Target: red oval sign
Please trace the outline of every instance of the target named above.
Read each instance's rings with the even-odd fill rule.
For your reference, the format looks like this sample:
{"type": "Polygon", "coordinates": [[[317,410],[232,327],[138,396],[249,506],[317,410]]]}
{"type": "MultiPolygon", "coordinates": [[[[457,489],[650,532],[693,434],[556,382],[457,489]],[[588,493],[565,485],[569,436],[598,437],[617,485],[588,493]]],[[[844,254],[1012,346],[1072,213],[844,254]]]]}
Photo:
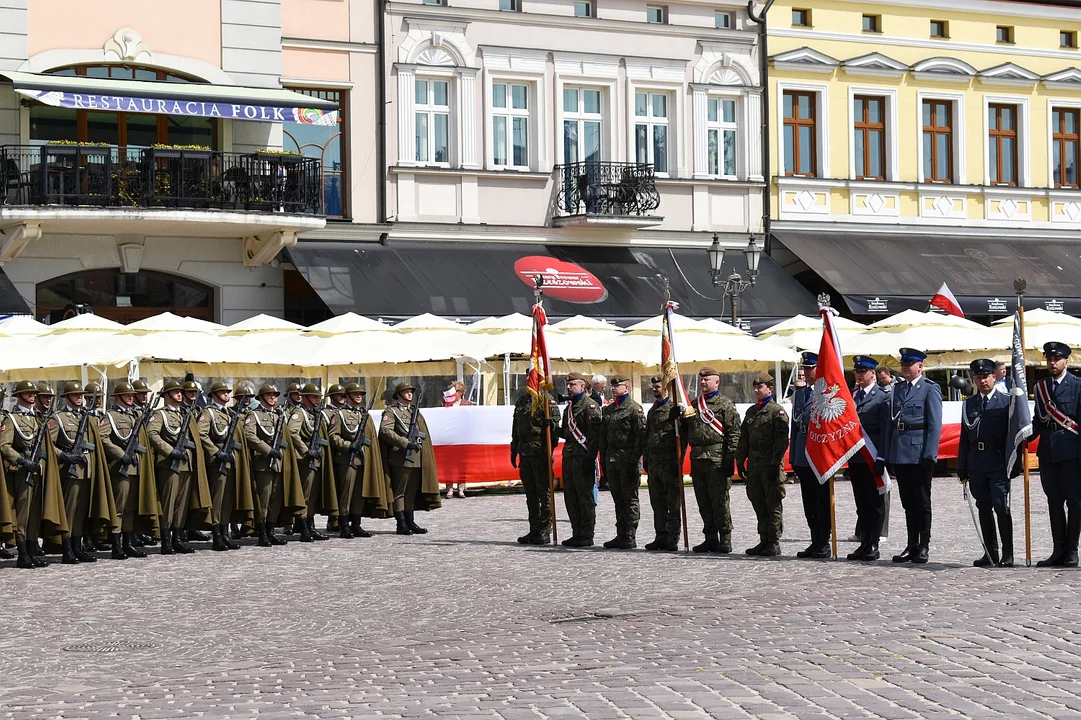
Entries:
{"type": "Polygon", "coordinates": [[[532,288],[534,284],[534,277],[538,275],[542,276],[544,294],[555,299],[573,303],[587,304],[603,302],[607,297],[607,290],[596,276],[578,265],[547,256],[526,256],[515,262],[514,269],[516,274],[523,283],[532,288]]]}

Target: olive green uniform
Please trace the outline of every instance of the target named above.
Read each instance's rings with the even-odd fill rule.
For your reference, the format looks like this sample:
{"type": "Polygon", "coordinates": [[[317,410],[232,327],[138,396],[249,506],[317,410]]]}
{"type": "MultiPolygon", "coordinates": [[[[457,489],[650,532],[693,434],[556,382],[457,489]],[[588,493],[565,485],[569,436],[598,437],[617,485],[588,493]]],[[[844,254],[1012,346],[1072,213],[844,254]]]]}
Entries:
{"type": "MultiPolygon", "coordinates": [[[[545,429],[541,423],[545,417],[543,404],[533,411],[533,397],[526,392],[517,400],[512,420],[511,454],[518,457],[518,470],[526,496],[530,535],[537,536],[550,535],[552,527],[551,509],[549,495],[549,468],[552,461],[552,453],[548,446],[545,429]]],[[[551,397],[546,395],[549,404],[548,415],[555,423],[552,433],[552,450],[560,435],[558,423],[559,409],[551,397]]]]}
{"type": "Polygon", "coordinates": [[[758,533],[762,542],[772,544],[779,543],[783,530],[782,500],[785,496],[783,460],[789,441],[789,426],[787,412],[771,397],[764,405],[752,405],[747,411],[744,418],[735,461],[742,467],[746,462],[746,481],[747,493],[756,513],[758,533]]]}
{"type": "Polygon", "coordinates": [[[680,435],[685,436],[685,421],[676,411],[676,407],[669,398],[654,402],[646,416],[644,459],[650,503],[652,508],[656,538],[661,544],[668,546],[678,543],[681,515],[681,494],[683,490],[682,447],[677,457],[676,447],[677,437],[676,422],[681,424],[680,435]]]}
{"type": "Polygon", "coordinates": [[[699,396],[705,399],[705,406],[721,426],[720,430],[706,420],[697,399],[690,404],[696,413],[687,419],[687,440],[690,446],[691,476],[698,508],[703,520],[703,532],[708,544],[716,538],[723,545],[730,545],[732,529],[730,506],[731,475],[734,470],[734,461],[741,438],[740,418],[733,402],[717,390],[712,396],[699,396]]]}
{"type": "Polygon", "coordinates": [[[564,483],[564,498],[572,528],[572,539],[593,541],[595,529],[596,509],[593,495],[595,483],[595,465],[600,441],[601,417],[601,407],[585,392],[566,404],[562,419],[561,432],[565,441],[562,453],[562,471],[564,483]]]}
{"type": "Polygon", "coordinates": [[[173,407],[166,405],[154,411],[147,425],[147,436],[157,457],[155,467],[158,494],[161,507],[161,528],[179,530],[185,527],[193,484],[193,474],[196,468],[195,452],[202,451],[197,447],[187,447],[173,469],[173,460],[170,455],[179,442],[189,443],[190,435],[182,435],[187,409],[183,406],[173,407]]]}
{"type": "MultiPolygon", "coordinates": [[[[273,460],[269,457],[272,450],[272,443],[281,423],[285,422],[285,415],[277,409],[260,406],[245,416],[243,431],[246,442],[251,453],[251,465],[254,481],[256,500],[256,524],[275,524],[281,512],[284,492],[282,469],[282,460],[273,460]]],[[[283,434],[282,450],[284,456],[284,435],[283,434]]]]}
{"type": "Polygon", "coordinates": [[[117,513],[119,517],[122,532],[133,532],[138,511],[138,485],[140,481],[140,463],[136,462],[121,472],[119,461],[123,458],[131,435],[139,421],[139,412],[132,407],[125,408],[118,405],[103,415],[99,423],[100,435],[110,468],[111,484],[117,513]]]}
{"type": "Polygon", "coordinates": [[[43,469],[33,480],[34,486],[27,483],[28,472],[21,464],[23,458],[29,456],[40,427],[41,419],[33,409],[17,405],[8,413],[0,414],[0,454],[3,458],[8,493],[13,500],[16,520],[16,539],[22,541],[29,539],[36,541],[39,536],[43,509],[44,484],[43,480],[45,460],[40,463],[43,469]]]}
{"type": "Polygon", "coordinates": [[[339,517],[363,516],[365,501],[363,494],[363,484],[364,468],[370,453],[371,440],[364,431],[369,424],[374,424],[365,407],[353,407],[346,404],[337,409],[328,410],[328,438],[330,442],[338,494],[339,517]],[[360,452],[355,455],[350,464],[351,448],[358,434],[362,435],[360,452]]]}
{"type": "Polygon", "coordinates": [[[228,408],[212,401],[204,410],[198,424],[200,440],[205,457],[212,502],[211,515],[211,524],[215,526],[221,525],[229,522],[236,508],[237,466],[235,454],[242,452],[242,448],[234,448],[234,461],[225,474],[220,473],[218,463],[213,462],[215,455],[225,450],[228,442],[235,442],[235,438],[228,432],[231,426],[232,413],[228,408]]]}
{"type": "Polygon", "coordinates": [[[411,405],[395,401],[383,411],[380,422],[379,437],[387,449],[387,461],[390,467],[391,483],[394,500],[393,510],[397,512],[404,511],[408,513],[415,510],[415,500],[421,487],[422,455],[421,450],[413,451],[407,459],[406,454],[412,409],[411,405]]]}
{"type": "Polygon", "coordinates": [[[644,447],[645,415],[641,406],[627,394],[607,405],[602,410],[601,430],[599,434],[598,452],[602,468],[602,476],[606,477],[615,509],[617,539],[627,539],[634,544],[640,517],[639,490],[641,478],[640,463],[644,447]]]}
{"type": "Polygon", "coordinates": [[[61,465],[61,478],[65,506],[70,533],[74,537],[81,537],[87,528],[90,508],[92,474],[97,466],[95,455],[96,449],[91,441],[91,424],[96,422],[91,415],[87,420],[81,440],[84,448],[76,453],[74,446],[84,412],[66,405],[55,414],[55,421],[50,426],[50,433],[58,452],[81,454],[85,462],[81,464],[61,465]]]}

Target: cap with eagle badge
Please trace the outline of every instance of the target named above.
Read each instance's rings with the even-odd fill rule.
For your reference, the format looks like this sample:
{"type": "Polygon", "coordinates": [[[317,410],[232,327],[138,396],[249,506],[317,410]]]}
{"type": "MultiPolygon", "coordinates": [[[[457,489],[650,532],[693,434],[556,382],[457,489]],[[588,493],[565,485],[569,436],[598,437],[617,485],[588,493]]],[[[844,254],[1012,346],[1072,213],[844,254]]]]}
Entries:
{"type": "Polygon", "coordinates": [[[764,384],[772,385],[774,384],[774,380],[773,376],[766,372],[761,372],[755,376],[752,384],[756,386],[764,384]]]}
{"type": "Polygon", "coordinates": [[[703,378],[711,376],[720,376],[720,372],[716,369],[710,366],[706,366],[701,368],[698,374],[700,378],[703,378]]]}
{"type": "Polygon", "coordinates": [[[901,363],[910,363],[922,362],[926,359],[927,355],[925,352],[912,348],[900,348],[899,352],[901,363]]]}
{"type": "Polygon", "coordinates": [[[1045,357],[1057,356],[1068,359],[1072,352],[1070,346],[1064,343],[1055,341],[1051,341],[1044,344],[1043,348],[1045,357]]]}
{"type": "Polygon", "coordinates": [[[856,355],[853,359],[853,366],[854,370],[872,370],[878,367],[878,363],[876,359],[872,357],[864,355],[856,355]]]}
{"type": "Polygon", "coordinates": [[[630,377],[620,374],[616,374],[611,377],[610,381],[610,385],[613,387],[626,383],[630,382],[630,377]]]}
{"type": "Polygon", "coordinates": [[[801,363],[803,367],[816,367],[818,362],[818,357],[817,353],[807,351],[802,353],[801,358],[801,363]]]}
{"type": "Polygon", "coordinates": [[[172,379],[165,382],[162,389],[162,393],[169,393],[175,391],[179,391],[183,389],[181,383],[175,379],[172,379]]]}
{"type": "Polygon", "coordinates": [[[990,375],[995,373],[995,363],[993,360],[984,358],[973,360],[970,364],[970,370],[975,375],[990,375]]]}
{"type": "Polygon", "coordinates": [[[150,389],[149,385],[142,379],[135,379],[131,384],[133,389],[135,393],[149,393],[150,389]]]}
{"type": "Polygon", "coordinates": [[[25,380],[17,383],[13,392],[14,395],[19,395],[23,393],[31,392],[38,393],[38,386],[33,381],[25,380]]]}

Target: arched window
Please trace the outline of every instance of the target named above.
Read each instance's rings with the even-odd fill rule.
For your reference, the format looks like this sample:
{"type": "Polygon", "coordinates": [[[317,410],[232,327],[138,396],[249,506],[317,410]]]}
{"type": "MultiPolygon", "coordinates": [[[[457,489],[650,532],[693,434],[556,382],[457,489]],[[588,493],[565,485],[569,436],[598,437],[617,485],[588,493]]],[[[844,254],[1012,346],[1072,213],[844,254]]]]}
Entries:
{"type": "Polygon", "coordinates": [[[118,268],[84,271],[55,278],[38,284],[36,290],[36,314],[39,319],[49,318],[53,311],[61,310],[69,304],[88,304],[96,314],[125,324],[166,311],[179,315],[213,321],[213,289],[196,281],[161,272],[143,271],[133,274],[124,274],[118,268]]]}
{"type": "MultiPolygon", "coordinates": [[[[102,143],[126,148],[129,156],[134,158],[140,149],[156,144],[205,146],[218,150],[218,121],[213,118],[108,112],[52,107],[34,103],[30,108],[30,140],[32,145],[41,145],[57,141],[102,143]]],[[[199,82],[198,80],[169,71],[132,65],[82,65],[50,70],[49,74],[173,83],[199,82]]]]}

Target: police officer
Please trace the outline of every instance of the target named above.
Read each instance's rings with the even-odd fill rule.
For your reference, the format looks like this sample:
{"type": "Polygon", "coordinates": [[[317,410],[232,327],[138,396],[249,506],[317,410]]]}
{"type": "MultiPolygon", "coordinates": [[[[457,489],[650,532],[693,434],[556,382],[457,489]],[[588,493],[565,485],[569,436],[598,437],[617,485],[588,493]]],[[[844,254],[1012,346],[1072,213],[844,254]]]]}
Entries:
{"type": "Polygon", "coordinates": [[[651,378],[654,401],[646,417],[644,452],[644,462],[647,475],[648,492],[654,519],[655,539],[645,545],[645,550],[677,551],[680,530],[681,510],[680,494],[683,490],[683,457],[686,422],[681,411],[670,398],[666,396],[662,376],[655,376],[651,378]],[[681,428],[677,436],[677,422],[681,428]],[[677,453],[677,439],[681,442],[677,453]]]}
{"type": "Polygon", "coordinates": [[[288,430],[298,461],[301,485],[305,503],[306,511],[297,521],[301,542],[325,541],[330,538],[315,528],[315,515],[322,506],[322,494],[324,483],[325,464],[332,464],[332,460],[328,437],[328,420],[326,414],[320,407],[322,394],[314,384],[307,383],[297,391],[300,401],[291,410],[288,422],[288,430]]]}
{"type": "Polygon", "coordinates": [[[1005,461],[1013,449],[1009,440],[1009,396],[995,389],[995,362],[989,359],[977,359],[970,363],[977,391],[964,401],[957,465],[958,478],[963,483],[968,482],[978,509],[980,529],[987,552],[972,564],[977,567],[1000,565],[1006,567],[1013,567],[1013,531],[1009,500],[1010,485],[1005,461]],[[996,531],[996,516],[1002,539],[1002,553],[1000,558],[998,538],[996,531]]]}
{"type": "Polygon", "coordinates": [[[893,466],[901,501],[905,512],[907,531],[907,547],[892,558],[893,562],[927,563],[928,559],[932,517],[931,500],[931,486],[933,469],[937,458],[942,426],[942,397],[940,385],[922,376],[925,353],[914,348],[900,348],[902,381],[896,384],[890,398],[891,421],[887,428],[885,447],[879,450],[879,461],[893,466]]]}
{"type": "Polygon", "coordinates": [[[789,423],[787,414],[773,397],[774,377],[764,372],[757,375],[753,381],[756,403],[747,409],[742,425],[736,456],[736,470],[745,482],[748,496],[757,515],[757,526],[760,542],[755,546],[746,550],[745,554],[769,557],[780,555],[779,543],[783,530],[783,512],[782,503],[785,496],[783,459],[789,444],[789,423]]]}
{"type": "Polygon", "coordinates": [[[288,541],[275,535],[274,528],[281,512],[284,491],[282,474],[284,455],[284,427],[280,427],[285,421],[283,414],[276,406],[280,393],[275,386],[263,383],[256,395],[259,405],[244,418],[243,431],[251,456],[251,464],[256,498],[255,523],[259,546],[285,545],[288,541]],[[279,431],[283,433],[276,448],[273,444],[279,431]]]}
{"type": "Polygon", "coordinates": [[[67,382],[62,390],[62,401],[51,429],[60,464],[64,500],[70,535],[62,537],[63,564],[75,564],[79,562],[96,562],[98,556],[84,551],[82,541],[83,533],[89,529],[90,501],[92,482],[96,480],[93,476],[98,466],[95,456],[96,446],[91,440],[90,418],[83,419],[89,411],[84,406],[85,399],[82,386],[75,382],[67,382]]]}
{"type": "Polygon", "coordinates": [[[510,448],[511,466],[517,468],[526,496],[529,532],[517,538],[517,543],[539,545],[548,544],[551,539],[552,522],[549,489],[549,469],[554,449],[560,435],[558,406],[547,392],[536,401],[531,393],[524,391],[515,404],[512,420],[512,436],[510,448]],[[548,402],[548,417],[546,421],[544,403],[548,402]],[[548,428],[551,428],[551,445],[547,439],[548,428]]]}
{"type": "Polygon", "coordinates": [[[237,440],[236,428],[233,424],[233,412],[229,410],[232,388],[225,382],[217,381],[211,384],[208,404],[199,421],[199,432],[206,465],[211,496],[212,551],[226,551],[242,547],[230,538],[227,525],[237,506],[237,495],[240,455],[243,451],[242,443],[237,440]]]}
{"type": "MultiPolygon", "coordinates": [[[[134,407],[135,395],[133,386],[124,380],[113,385],[114,405],[99,421],[99,429],[103,445],[109,464],[111,485],[121,529],[119,551],[127,557],[144,558],[147,554],[134,544],[135,523],[138,513],[141,476],[141,465],[137,448],[133,463],[122,466],[121,462],[138,423],[138,414],[134,407]]],[[[113,554],[118,554],[114,541],[113,554]]],[[[136,437],[136,444],[141,446],[141,441],[136,437]]],[[[152,483],[153,477],[144,480],[152,483]]],[[[147,450],[144,444],[143,453],[147,450]]]]}
{"type": "Polygon", "coordinates": [[[692,548],[697,553],[710,552],[727,553],[732,551],[731,540],[730,486],[735,467],[735,457],[741,433],[739,416],[732,401],[720,392],[720,373],[712,367],[703,367],[699,372],[699,394],[692,404],[695,414],[687,419],[687,437],[690,445],[691,475],[695,496],[703,522],[704,542],[692,548]]]}
{"type": "Polygon", "coordinates": [[[1033,437],[1039,439],[1037,454],[1040,465],[1041,484],[1048,500],[1048,510],[1054,550],[1048,558],[1037,562],[1037,567],[1078,566],[1078,540],[1081,533],[1081,479],[1078,472],[1079,442],[1079,422],[1081,418],[1081,379],[1067,372],[1067,365],[1072,349],[1062,342],[1048,342],[1043,346],[1049,376],[1039,381],[1035,386],[1036,410],[1033,426],[1033,437]]]}
{"type": "Polygon", "coordinates": [[[826,558],[830,556],[831,517],[828,484],[819,481],[806,455],[807,436],[816,379],[817,353],[803,352],[801,370],[805,384],[795,391],[793,398],[789,460],[800,483],[803,507],[811,538],[810,546],[796,553],[798,558],[826,558]]]}
{"type": "Polygon", "coordinates": [[[26,569],[47,566],[48,562],[37,553],[43,507],[45,462],[31,463],[30,456],[41,426],[42,420],[35,410],[38,387],[32,381],[19,381],[14,390],[15,404],[11,410],[0,415],[0,454],[3,458],[8,494],[12,498],[16,523],[15,538],[18,555],[17,567],[26,569]]]}
{"type": "MultiPolygon", "coordinates": [[[[875,479],[874,466],[869,466],[861,453],[857,453],[849,461],[849,472],[858,521],[860,545],[846,557],[850,560],[862,560],[873,561],[879,558],[879,542],[886,510],[885,494],[879,492],[875,479]]],[[[876,381],[877,360],[870,356],[856,355],[853,368],[856,379],[853,398],[864,434],[874,446],[872,457],[876,456],[886,444],[885,436],[890,420],[889,394],[876,381]]]]}
{"type": "Polygon", "coordinates": [[[630,377],[617,373],[611,379],[613,401],[603,408],[598,453],[602,467],[602,476],[607,478],[609,488],[615,508],[616,522],[616,537],[604,543],[605,549],[632,549],[637,547],[636,534],[640,518],[639,491],[641,477],[640,462],[643,452],[645,417],[642,407],[629,395],[630,377]]]}
{"type": "Polygon", "coordinates": [[[195,549],[187,544],[184,526],[191,490],[193,473],[196,469],[195,453],[200,451],[198,446],[191,438],[191,427],[185,428],[186,423],[190,424],[188,409],[184,405],[182,384],[175,380],[169,380],[164,383],[162,391],[163,405],[154,412],[147,425],[147,434],[155,455],[155,466],[158,495],[161,506],[161,555],[193,553],[195,549]]]}
{"type": "Polygon", "coordinates": [[[594,496],[595,478],[595,461],[597,457],[600,438],[601,408],[587,393],[588,379],[580,373],[572,372],[566,378],[568,401],[562,417],[561,432],[565,441],[562,453],[562,462],[564,486],[564,498],[572,528],[572,536],[560,544],[569,547],[589,547],[593,545],[596,516],[594,496]]]}
{"type": "MultiPolygon", "coordinates": [[[[375,435],[374,422],[370,417],[365,399],[367,391],[357,383],[351,382],[341,389],[342,403],[329,416],[330,423],[328,436],[332,450],[338,497],[339,527],[339,536],[346,539],[371,537],[372,533],[361,527],[365,500],[363,494],[363,481],[366,467],[372,460],[371,444],[375,435]]],[[[399,534],[411,534],[418,532],[406,527],[403,503],[402,517],[399,521],[399,534]]],[[[427,531],[419,527],[421,534],[427,531]]]]}

